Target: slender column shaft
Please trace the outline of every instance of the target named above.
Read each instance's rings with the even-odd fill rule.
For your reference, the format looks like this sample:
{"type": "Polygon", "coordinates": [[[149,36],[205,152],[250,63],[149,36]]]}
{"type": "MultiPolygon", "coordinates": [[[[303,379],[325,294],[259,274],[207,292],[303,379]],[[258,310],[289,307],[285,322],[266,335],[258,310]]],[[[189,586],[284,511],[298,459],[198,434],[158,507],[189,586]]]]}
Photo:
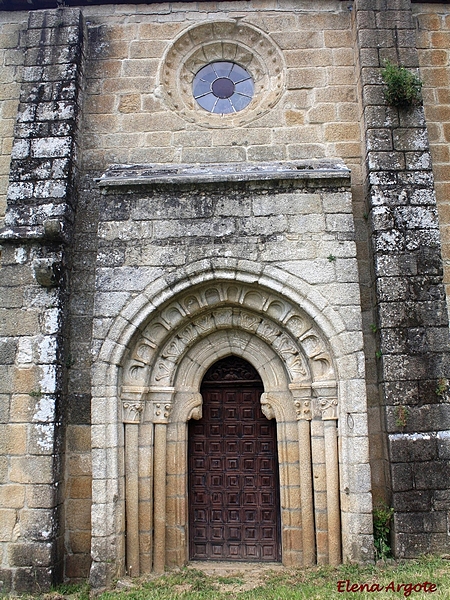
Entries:
{"type": "Polygon", "coordinates": [[[158,573],[163,572],[165,567],[165,540],[166,518],[166,424],[155,423],[154,452],[154,557],[153,570],[158,573]]]}
{"type": "Polygon", "coordinates": [[[299,443],[300,465],[300,483],[301,503],[302,525],[303,555],[303,562],[306,567],[315,563],[315,537],[314,518],[313,495],[312,472],[310,432],[310,421],[303,419],[298,420],[299,443]]]}
{"type": "Polygon", "coordinates": [[[324,433],[325,451],[326,473],[327,495],[328,533],[329,559],[329,564],[336,565],[341,562],[341,542],[340,519],[339,486],[338,454],[337,439],[337,429],[335,420],[331,419],[329,420],[324,420],[324,433]]]}
{"type": "Polygon", "coordinates": [[[138,423],[125,423],[125,446],[126,476],[126,527],[127,531],[126,544],[126,566],[127,574],[134,577],[140,575],[139,554],[139,506],[138,483],[138,437],[139,427],[138,423]]]}

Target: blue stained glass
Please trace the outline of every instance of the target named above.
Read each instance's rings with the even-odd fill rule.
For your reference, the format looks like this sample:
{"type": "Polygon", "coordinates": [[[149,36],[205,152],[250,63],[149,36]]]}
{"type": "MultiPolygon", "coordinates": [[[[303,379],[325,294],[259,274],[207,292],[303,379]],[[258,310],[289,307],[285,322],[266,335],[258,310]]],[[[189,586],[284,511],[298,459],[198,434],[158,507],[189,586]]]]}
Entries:
{"type": "Polygon", "coordinates": [[[226,114],[233,113],[234,111],[231,98],[226,98],[228,99],[220,99],[218,100],[216,105],[214,108],[214,112],[218,114],[226,114]]]}
{"type": "Polygon", "coordinates": [[[248,72],[243,69],[243,68],[236,64],[234,64],[232,69],[229,75],[229,78],[235,83],[248,79],[252,79],[248,72]]]}
{"type": "Polygon", "coordinates": [[[229,77],[231,71],[234,65],[233,63],[227,62],[214,62],[216,63],[211,63],[211,65],[218,77],[229,77]]]}
{"type": "Polygon", "coordinates": [[[229,114],[240,111],[247,107],[253,98],[254,90],[254,84],[251,75],[243,68],[235,63],[224,61],[218,61],[209,64],[202,68],[196,75],[193,82],[193,94],[199,105],[206,110],[215,114],[229,114]]]}
{"type": "Polygon", "coordinates": [[[201,70],[201,79],[202,79],[211,83],[216,79],[217,79],[217,75],[212,66],[213,65],[207,65],[206,67],[201,70]]]}
{"type": "Polygon", "coordinates": [[[239,111],[245,108],[250,103],[251,99],[250,97],[241,95],[236,93],[233,96],[230,100],[231,100],[235,111],[239,111]]]}
{"type": "Polygon", "coordinates": [[[252,97],[254,92],[254,87],[252,79],[248,79],[235,84],[235,91],[241,94],[248,95],[246,96],[252,97]]]}
{"type": "Polygon", "coordinates": [[[199,79],[194,81],[193,88],[193,93],[195,98],[196,98],[207,93],[211,93],[211,82],[206,81],[203,79],[199,79]]]}
{"type": "Polygon", "coordinates": [[[210,112],[215,112],[214,108],[218,100],[218,99],[212,92],[208,94],[200,97],[196,99],[200,106],[206,110],[210,112]]]}

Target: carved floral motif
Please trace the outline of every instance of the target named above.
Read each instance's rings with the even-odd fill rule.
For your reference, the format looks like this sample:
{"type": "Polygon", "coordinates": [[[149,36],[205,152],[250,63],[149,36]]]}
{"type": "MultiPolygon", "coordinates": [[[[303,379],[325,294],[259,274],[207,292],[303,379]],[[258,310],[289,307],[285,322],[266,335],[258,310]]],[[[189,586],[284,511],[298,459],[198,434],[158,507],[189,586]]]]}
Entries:
{"type": "Polygon", "coordinates": [[[144,408],[144,403],[141,401],[132,401],[126,400],[122,402],[123,416],[123,423],[139,423],[141,414],[144,408]]]}
{"type": "Polygon", "coordinates": [[[320,401],[320,405],[322,413],[322,420],[338,420],[337,408],[338,404],[337,398],[322,398],[320,401]]]}

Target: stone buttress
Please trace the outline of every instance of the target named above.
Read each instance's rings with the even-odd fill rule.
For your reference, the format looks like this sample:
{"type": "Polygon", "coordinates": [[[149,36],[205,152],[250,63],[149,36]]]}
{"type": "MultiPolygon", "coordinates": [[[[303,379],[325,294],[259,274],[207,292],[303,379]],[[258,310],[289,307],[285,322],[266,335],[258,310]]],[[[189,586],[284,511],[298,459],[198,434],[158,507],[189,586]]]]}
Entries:
{"type": "Polygon", "coordinates": [[[66,352],[66,317],[69,288],[68,273],[71,258],[67,247],[70,242],[76,201],[77,153],[77,136],[83,57],[83,25],[80,11],[75,9],[30,12],[24,47],[25,63],[13,144],[5,228],[1,233],[3,260],[1,287],[4,300],[2,331],[5,363],[2,367],[3,393],[2,399],[8,411],[9,425],[1,440],[1,452],[6,472],[6,480],[0,518],[5,559],[10,569],[0,569],[5,588],[17,592],[46,589],[61,578],[63,560],[64,430],[66,371],[70,359],[66,352]]]}

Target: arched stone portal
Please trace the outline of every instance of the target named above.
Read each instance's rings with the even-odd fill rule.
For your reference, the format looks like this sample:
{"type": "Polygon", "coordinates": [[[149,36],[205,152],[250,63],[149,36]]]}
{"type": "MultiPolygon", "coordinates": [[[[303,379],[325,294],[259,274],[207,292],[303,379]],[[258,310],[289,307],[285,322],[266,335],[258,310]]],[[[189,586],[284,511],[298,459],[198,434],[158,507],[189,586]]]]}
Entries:
{"type": "MultiPolygon", "coordinates": [[[[110,481],[118,492],[108,520],[101,523],[104,535],[108,526],[115,541],[116,567],[132,574],[163,570],[165,566],[184,565],[188,559],[187,450],[187,424],[190,419],[200,419],[202,409],[201,382],[210,365],[227,356],[234,355],[248,361],[257,371],[264,385],[261,401],[267,418],[276,420],[280,479],[282,562],[287,565],[336,564],[343,558],[354,558],[361,547],[361,531],[369,530],[370,509],[358,512],[362,498],[357,486],[357,470],[349,462],[348,432],[341,427],[338,449],[338,418],[342,410],[340,392],[345,403],[348,386],[344,376],[337,384],[336,367],[350,364],[336,332],[327,339],[317,322],[327,323],[326,317],[316,309],[317,319],[313,319],[292,299],[260,283],[240,281],[236,278],[218,277],[213,280],[190,285],[153,309],[126,344],[119,361],[104,368],[105,377],[114,377],[121,400],[114,410],[112,397],[104,403],[125,427],[117,430],[117,453],[110,466],[117,467],[116,480],[110,481]],[[358,529],[358,534],[348,527],[351,516],[358,529]],[[121,446],[125,460],[121,464],[121,446]]],[[[99,568],[102,561],[98,560],[93,569],[99,568]]],[[[98,541],[94,539],[93,556],[98,541]]]]}

